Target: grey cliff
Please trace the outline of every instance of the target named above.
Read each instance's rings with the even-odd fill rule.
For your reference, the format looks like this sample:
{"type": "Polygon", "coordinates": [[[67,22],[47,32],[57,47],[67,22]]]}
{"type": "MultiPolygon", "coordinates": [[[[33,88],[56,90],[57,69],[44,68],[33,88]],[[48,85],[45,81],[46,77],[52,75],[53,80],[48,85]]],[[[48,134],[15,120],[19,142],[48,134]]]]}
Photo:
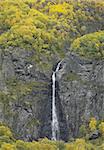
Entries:
{"type": "MultiPolygon", "coordinates": [[[[0,50],[0,121],[8,125],[14,132],[17,138],[27,140],[25,141],[30,141],[45,137],[51,138],[52,130],[51,132],[52,108],[52,88],[51,90],[52,82],[51,77],[53,69],[59,60],[59,58],[55,57],[49,62],[45,60],[49,66],[47,70],[46,67],[39,66],[38,62],[37,62],[31,58],[35,55],[34,51],[19,49],[19,48],[11,49],[0,50]]],[[[97,119],[104,119],[104,60],[94,60],[86,59],[74,54],[68,54],[62,62],[59,72],[57,73],[56,92],[56,105],[60,128],[60,138],[67,141],[70,138],[79,136],[79,129],[81,125],[88,121],[90,117],[94,117],[97,119]]]]}

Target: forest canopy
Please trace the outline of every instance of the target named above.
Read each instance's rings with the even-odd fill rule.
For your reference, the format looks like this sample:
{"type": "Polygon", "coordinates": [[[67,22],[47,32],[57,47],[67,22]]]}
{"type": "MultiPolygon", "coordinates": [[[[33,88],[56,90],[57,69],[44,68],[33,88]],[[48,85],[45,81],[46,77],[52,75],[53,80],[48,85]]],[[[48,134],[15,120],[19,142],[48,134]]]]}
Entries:
{"type": "Polygon", "coordinates": [[[104,31],[100,32],[102,31],[98,32],[87,34],[81,37],[76,39],[73,43],[71,47],[72,51],[74,51],[82,56],[88,57],[91,58],[95,57],[99,58],[104,57],[104,31]]]}
{"type": "MultiPolygon", "coordinates": [[[[27,49],[34,50],[36,51],[38,55],[44,53],[44,55],[48,55],[50,57],[54,54],[60,54],[60,56],[65,56],[63,55],[71,49],[69,48],[71,44],[75,39],[87,34],[90,33],[96,32],[93,36],[97,36],[97,32],[103,30],[104,28],[104,2],[103,0],[99,1],[94,0],[88,1],[90,0],[84,1],[85,0],[79,1],[70,0],[62,1],[56,1],[40,0],[42,1],[36,0],[1,0],[0,3],[0,47],[2,48],[13,47],[18,47],[27,49]]],[[[96,54],[96,49],[95,52],[96,54]]]]}

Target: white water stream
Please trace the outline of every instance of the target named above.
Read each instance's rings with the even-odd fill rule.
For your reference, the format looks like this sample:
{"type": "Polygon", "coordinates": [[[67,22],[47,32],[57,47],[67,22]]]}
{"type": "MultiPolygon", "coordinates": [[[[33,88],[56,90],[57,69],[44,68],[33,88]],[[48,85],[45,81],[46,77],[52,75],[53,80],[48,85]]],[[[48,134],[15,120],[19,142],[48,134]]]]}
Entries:
{"type": "Polygon", "coordinates": [[[56,74],[59,70],[61,63],[60,61],[57,66],[55,71],[53,72],[52,77],[52,140],[56,140],[54,141],[59,140],[60,131],[59,128],[59,124],[57,115],[56,104],[56,74]]]}

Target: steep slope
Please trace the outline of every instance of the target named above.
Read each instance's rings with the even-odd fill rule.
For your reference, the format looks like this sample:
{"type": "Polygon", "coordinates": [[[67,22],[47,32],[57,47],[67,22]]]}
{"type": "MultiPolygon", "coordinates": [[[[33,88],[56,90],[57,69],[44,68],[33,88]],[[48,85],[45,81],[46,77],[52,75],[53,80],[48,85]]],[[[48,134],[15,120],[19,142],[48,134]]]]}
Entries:
{"type": "MultiPolygon", "coordinates": [[[[102,34],[102,40],[99,45],[94,45],[93,52],[89,50],[86,54],[86,44],[84,48],[83,36],[85,39],[87,33],[92,33],[93,37],[98,37],[99,32],[98,31],[103,33],[104,27],[104,1],[84,1],[78,2],[74,1],[58,2],[26,0],[1,0],[0,3],[0,121],[7,124],[14,132],[16,137],[21,139],[28,140],[39,139],[37,138],[46,137],[51,138],[51,134],[52,109],[51,111],[52,103],[52,90],[51,79],[52,73],[59,61],[63,59],[62,65],[57,75],[57,82],[56,95],[58,115],[60,126],[60,138],[67,141],[69,137],[74,137],[79,135],[79,129],[80,125],[92,116],[98,119],[103,119],[104,111],[104,99],[103,82],[104,78],[103,57],[103,36],[102,34]],[[76,52],[67,56],[67,54],[70,50],[76,52]],[[74,54],[77,53],[87,58],[86,59],[81,56],[74,54]],[[98,50],[102,50],[99,56],[98,50]],[[76,43],[80,45],[76,48],[76,43]],[[80,47],[82,47],[83,51],[80,51],[80,47]],[[79,40],[82,45],[79,44],[79,40]],[[91,53],[91,59],[89,57],[91,53]]],[[[87,37],[88,45],[92,39],[87,37]]],[[[99,37],[95,42],[99,41],[99,37]]],[[[93,47],[93,44],[89,47],[93,47]]]]}
{"type": "MultiPolygon", "coordinates": [[[[86,59],[75,54],[69,54],[66,59],[62,62],[62,67],[60,70],[57,75],[58,79],[57,78],[58,82],[59,90],[58,95],[61,102],[62,109],[64,116],[66,119],[67,127],[69,132],[69,136],[70,138],[79,136],[79,129],[81,125],[82,124],[86,124],[88,120],[92,117],[95,117],[98,121],[99,119],[104,120],[104,60],[96,60],[86,59]]],[[[64,127],[61,128],[62,132],[64,131],[64,127]]],[[[60,127],[62,123],[60,121],[60,127]]]]}

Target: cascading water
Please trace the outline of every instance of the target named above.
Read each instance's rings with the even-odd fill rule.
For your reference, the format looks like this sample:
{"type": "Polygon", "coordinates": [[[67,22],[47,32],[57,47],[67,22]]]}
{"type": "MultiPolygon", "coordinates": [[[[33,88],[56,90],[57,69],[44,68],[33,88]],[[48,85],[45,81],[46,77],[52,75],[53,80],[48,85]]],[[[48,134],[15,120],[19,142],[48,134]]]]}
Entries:
{"type": "Polygon", "coordinates": [[[60,61],[57,66],[55,71],[53,72],[52,77],[52,140],[59,140],[60,131],[59,128],[59,124],[57,115],[56,106],[56,74],[59,70],[61,63],[60,61]]]}

